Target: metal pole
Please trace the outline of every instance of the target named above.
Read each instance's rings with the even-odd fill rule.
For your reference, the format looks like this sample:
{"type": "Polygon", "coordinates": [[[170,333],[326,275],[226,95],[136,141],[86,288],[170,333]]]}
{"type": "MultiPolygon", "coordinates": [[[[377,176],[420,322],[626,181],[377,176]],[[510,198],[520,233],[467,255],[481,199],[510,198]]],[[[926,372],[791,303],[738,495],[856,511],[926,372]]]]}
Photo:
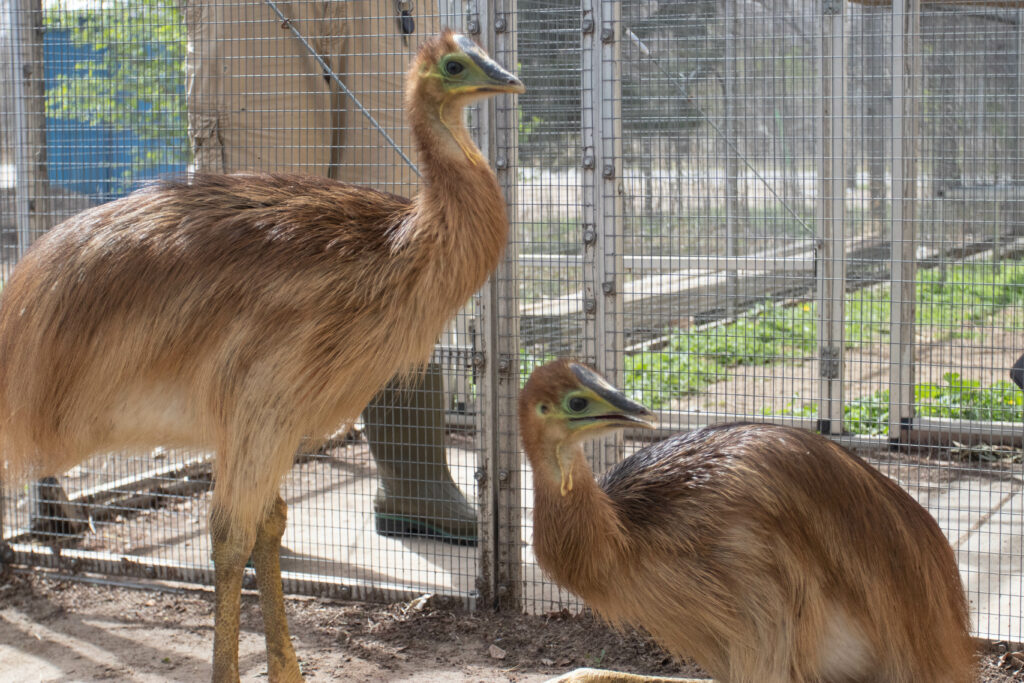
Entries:
{"type": "Polygon", "coordinates": [[[916,265],[917,134],[920,80],[920,0],[893,0],[892,44],[893,56],[892,80],[893,110],[892,187],[890,317],[889,440],[894,445],[904,442],[912,425],[913,414],[915,285],[916,265]]]}
{"type": "MultiPolygon", "coordinates": [[[[482,514],[478,548],[479,558],[478,587],[483,603],[506,609],[520,610],[522,606],[522,496],[523,466],[518,446],[516,410],[519,387],[518,296],[516,286],[517,251],[515,239],[510,239],[503,261],[482,291],[479,301],[480,345],[474,360],[480,385],[481,407],[478,418],[485,445],[478,468],[478,496],[482,514]]],[[[517,120],[510,96],[501,96],[480,102],[480,145],[495,170],[505,194],[511,227],[515,226],[516,155],[518,139],[517,120]]],[[[512,66],[517,63],[515,33],[511,30],[515,15],[515,0],[479,0],[469,5],[468,25],[472,34],[474,26],[482,34],[485,49],[501,63],[512,66]]]]}
{"type": "MultiPolygon", "coordinates": [[[[726,257],[731,258],[737,256],[736,239],[737,225],[740,211],[739,144],[738,96],[736,91],[738,63],[737,44],[739,37],[738,0],[725,0],[725,62],[723,90],[724,98],[726,173],[725,198],[726,241],[726,257]]],[[[730,317],[735,316],[735,303],[737,288],[736,277],[730,273],[726,279],[725,306],[726,314],[730,317]]]]}
{"type": "Polygon", "coordinates": [[[845,157],[844,104],[846,98],[844,12],[845,0],[826,0],[822,7],[819,118],[821,128],[819,160],[819,192],[817,208],[820,237],[818,251],[819,380],[820,384],[818,429],[825,434],[842,434],[845,278],[846,274],[844,221],[845,215],[845,157]]]}
{"type": "Polygon", "coordinates": [[[45,201],[47,174],[46,159],[45,104],[42,10],[40,0],[10,0],[8,7],[11,31],[13,73],[11,79],[14,109],[14,121],[16,222],[18,239],[17,252],[19,258],[25,253],[32,241],[49,227],[45,201]]]}
{"type": "MultiPolygon", "coordinates": [[[[622,386],[623,375],[622,356],[624,345],[622,302],[619,293],[623,271],[622,256],[621,217],[623,212],[622,183],[620,40],[626,35],[620,21],[619,4],[616,0],[587,0],[582,4],[583,16],[581,91],[584,95],[582,117],[583,224],[582,245],[583,258],[585,355],[614,384],[622,386]]],[[[622,438],[607,439],[597,453],[597,467],[601,469],[620,459],[622,438]]]]}
{"type": "Polygon", "coordinates": [[[1009,204],[1011,208],[1010,214],[1011,218],[1010,232],[1011,240],[1022,232],[1021,222],[1024,218],[1024,207],[1017,191],[1024,182],[1024,12],[1018,9],[1016,13],[1016,61],[1014,109],[1014,149],[1013,172],[1014,197],[1009,204]]]}

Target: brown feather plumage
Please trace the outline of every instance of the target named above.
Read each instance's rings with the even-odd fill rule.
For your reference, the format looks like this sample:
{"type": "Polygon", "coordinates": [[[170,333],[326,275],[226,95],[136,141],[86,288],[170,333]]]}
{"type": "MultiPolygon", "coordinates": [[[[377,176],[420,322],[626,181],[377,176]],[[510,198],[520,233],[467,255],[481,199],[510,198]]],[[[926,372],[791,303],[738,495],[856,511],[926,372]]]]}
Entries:
{"type": "MultiPolygon", "coordinates": [[[[94,453],[133,447],[182,444],[216,450],[212,511],[215,548],[230,548],[232,571],[239,571],[265,518],[283,530],[283,504],[275,505],[278,485],[303,437],[321,437],[355,419],[374,393],[390,379],[426,361],[443,327],[496,267],[507,239],[506,207],[497,180],[464,130],[462,111],[467,102],[498,92],[519,92],[521,83],[496,65],[467,87],[455,87],[439,72],[441,59],[455,53],[470,68],[488,58],[481,53],[471,62],[461,51],[468,41],[448,32],[424,45],[407,74],[406,108],[426,183],[412,200],[319,178],[290,175],[198,175],[185,181],[164,182],[73,217],[39,239],[16,268],[0,294],[0,445],[6,482],[60,472],[94,453]]],[[[224,644],[218,678],[233,678],[230,646],[224,644]]],[[[298,672],[293,655],[280,671],[298,672]]]]}
{"type": "Polygon", "coordinates": [[[222,452],[244,449],[244,456],[218,458],[218,507],[232,518],[260,517],[302,437],[320,436],[355,418],[374,392],[390,378],[426,360],[443,326],[495,268],[508,234],[503,198],[488,165],[470,163],[430,111],[443,96],[418,72],[453,46],[449,35],[427,45],[410,71],[409,112],[428,183],[413,200],[319,178],[277,175],[199,175],[182,182],[164,182],[73,217],[38,240],[7,281],[0,300],[0,437],[9,475],[55,474],[99,450],[169,443],[213,447],[222,452]]]}
{"type": "Polygon", "coordinates": [[[799,682],[884,681],[896,683],[972,681],[973,653],[967,606],[954,554],[935,520],[899,486],[844,449],[819,435],[788,427],[753,424],[722,425],[672,437],[634,454],[595,482],[578,444],[573,445],[574,488],[563,497],[551,459],[556,442],[567,436],[534,409],[542,400],[553,404],[575,382],[564,361],[537,370],[520,396],[520,421],[524,448],[535,473],[534,550],[543,569],[613,623],[642,626],[674,654],[692,656],[720,681],[799,682]]]}

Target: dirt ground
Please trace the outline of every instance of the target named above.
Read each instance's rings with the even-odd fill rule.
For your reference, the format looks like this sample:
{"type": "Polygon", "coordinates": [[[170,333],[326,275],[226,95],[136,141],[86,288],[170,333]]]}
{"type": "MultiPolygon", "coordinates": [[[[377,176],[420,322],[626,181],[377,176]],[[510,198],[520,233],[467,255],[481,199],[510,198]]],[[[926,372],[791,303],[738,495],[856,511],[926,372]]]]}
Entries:
{"type": "MultiPolygon", "coordinates": [[[[665,652],[636,632],[619,634],[590,617],[559,614],[532,616],[485,611],[468,612],[432,600],[388,605],[372,605],[296,597],[287,602],[293,637],[307,681],[384,681],[456,683],[497,681],[540,682],[579,666],[592,666],[668,676],[703,676],[693,664],[677,664],[665,652]]],[[[9,574],[0,586],[0,681],[207,681],[212,644],[212,594],[208,591],[152,584],[144,590],[84,583],[31,572],[9,574]]],[[[266,681],[261,618],[256,597],[250,593],[243,598],[240,664],[243,681],[266,681]]],[[[1024,652],[998,643],[982,647],[979,682],[1024,681],[1024,652]]]]}

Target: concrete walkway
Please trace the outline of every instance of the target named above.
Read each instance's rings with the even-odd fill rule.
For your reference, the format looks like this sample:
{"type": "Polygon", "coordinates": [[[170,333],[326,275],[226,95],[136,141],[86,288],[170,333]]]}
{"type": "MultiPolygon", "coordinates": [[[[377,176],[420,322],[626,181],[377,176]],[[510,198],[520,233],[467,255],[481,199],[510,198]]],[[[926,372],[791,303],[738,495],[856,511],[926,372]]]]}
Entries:
{"type": "MultiPolygon", "coordinates": [[[[350,587],[350,597],[400,600],[426,592],[472,599],[476,588],[478,549],[424,540],[384,538],[375,533],[372,506],[377,474],[365,445],[340,449],[335,457],[319,457],[293,467],[282,491],[289,504],[289,523],[283,541],[282,570],[307,585],[292,584],[290,590],[320,592],[308,582],[350,587]]],[[[994,473],[944,464],[911,465],[894,461],[878,465],[932,512],[956,549],[977,635],[989,639],[1024,643],[1024,478],[1020,464],[1011,472],[994,473]]],[[[209,561],[205,495],[170,507],[148,511],[113,524],[97,525],[96,532],[87,534],[78,548],[139,557],[149,557],[206,567],[209,561]]],[[[532,490],[528,472],[522,473],[523,498],[523,593],[526,611],[539,614],[580,606],[578,601],[546,580],[535,564],[530,546],[532,490]]],[[[476,453],[452,447],[448,453],[452,475],[470,500],[474,500],[476,453]]]]}

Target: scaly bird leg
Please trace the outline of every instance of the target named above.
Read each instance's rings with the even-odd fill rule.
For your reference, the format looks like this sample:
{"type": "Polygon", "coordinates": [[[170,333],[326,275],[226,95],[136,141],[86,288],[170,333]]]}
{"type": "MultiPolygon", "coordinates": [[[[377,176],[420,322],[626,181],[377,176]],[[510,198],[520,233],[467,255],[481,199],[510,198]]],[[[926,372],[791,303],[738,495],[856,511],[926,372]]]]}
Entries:
{"type": "Polygon", "coordinates": [[[215,571],[215,604],[213,674],[212,679],[214,683],[239,683],[238,654],[240,600],[244,568],[253,547],[253,533],[234,527],[230,520],[215,512],[211,517],[211,533],[215,571]]]}
{"type": "Polygon", "coordinates": [[[284,604],[279,555],[281,539],[286,525],[287,507],[284,501],[278,496],[258,530],[252,556],[256,571],[261,608],[263,614],[268,664],[268,675],[270,683],[300,683],[303,679],[290,638],[284,604]]]}
{"type": "Polygon", "coordinates": [[[551,679],[548,683],[709,683],[708,679],[688,679],[650,676],[587,668],[580,668],[562,675],[555,679],[551,679]]]}

